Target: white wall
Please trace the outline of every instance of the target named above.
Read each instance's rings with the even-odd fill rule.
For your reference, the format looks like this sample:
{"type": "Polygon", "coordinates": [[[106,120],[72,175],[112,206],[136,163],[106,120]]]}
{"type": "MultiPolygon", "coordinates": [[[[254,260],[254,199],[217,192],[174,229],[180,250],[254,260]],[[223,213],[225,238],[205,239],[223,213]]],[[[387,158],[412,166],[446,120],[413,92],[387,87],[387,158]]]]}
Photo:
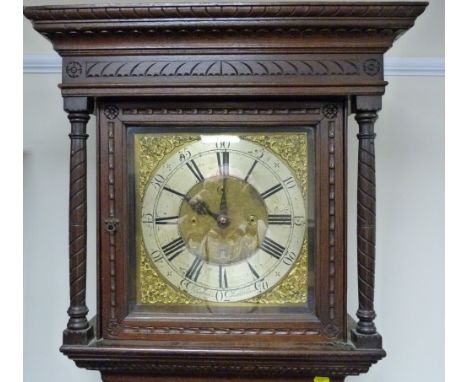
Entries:
{"type": "MultiPolygon", "coordinates": [[[[390,76],[383,108],[377,123],[377,265],[376,294],[377,327],[383,336],[388,357],[370,369],[368,374],[347,379],[358,382],[393,382],[401,379],[414,381],[439,382],[444,378],[444,142],[444,76],[420,76],[415,72],[413,76],[390,76]]],[[[61,333],[67,322],[68,292],[68,124],[57,85],[60,81],[60,73],[29,73],[24,75],[24,368],[24,382],[95,382],[100,381],[98,373],[79,369],[59,353],[61,333]]],[[[421,57],[423,64],[444,56],[444,1],[434,0],[413,29],[401,38],[389,52],[390,57],[405,64],[405,57],[421,57]]],[[[349,283],[349,312],[354,315],[357,308],[355,221],[357,125],[351,120],[349,139],[349,283]]],[[[91,119],[89,130],[89,244],[88,305],[92,316],[95,311],[95,242],[94,195],[95,180],[94,157],[95,135],[91,119]]],[[[50,44],[32,30],[28,21],[24,21],[24,54],[53,54],[50,44]]],[[[27,0],[24,5],[46,4],[50,1],[27,0]]],[[[73,0],[66,1],[51,0],[55,4],[77,3],[73,0]]],[[[99,3],[95,0],[80,3],[99,3]]]]}

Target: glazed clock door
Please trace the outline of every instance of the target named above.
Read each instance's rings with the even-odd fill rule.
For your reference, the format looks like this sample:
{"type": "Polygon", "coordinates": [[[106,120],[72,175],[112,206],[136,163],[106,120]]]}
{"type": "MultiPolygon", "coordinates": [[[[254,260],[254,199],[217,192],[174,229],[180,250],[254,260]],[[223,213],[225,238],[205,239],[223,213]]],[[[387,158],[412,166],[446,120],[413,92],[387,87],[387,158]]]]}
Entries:
{"type": "Polygon", "coordinates": [[[344,183],[343,168],[334,161],[343,155],[342,102],[266,102],[254,108],[247,103],[122,103],[105,100],[100,104],[100,139],[108,144],[101,144],[101,207],[109,212],[107,220],[116,222],[115,229],[102,230],[100,243],[103,253],[107,247],[109,255],[101,265],[101,276],[110,289],[102,293],[102,332],[107,339],[170,338],[177,336],[198,336],[208,340],[211,335],[231,333],[243,340],[246,333],[262,334],[263,340],[284,333],[310,341],[328,341],[332,338],[344,338],[344,297],[339,287],[343,281],[343,247],[333,241],[343,236],[343,195],[335,192],[335,187],[344,183]]]}

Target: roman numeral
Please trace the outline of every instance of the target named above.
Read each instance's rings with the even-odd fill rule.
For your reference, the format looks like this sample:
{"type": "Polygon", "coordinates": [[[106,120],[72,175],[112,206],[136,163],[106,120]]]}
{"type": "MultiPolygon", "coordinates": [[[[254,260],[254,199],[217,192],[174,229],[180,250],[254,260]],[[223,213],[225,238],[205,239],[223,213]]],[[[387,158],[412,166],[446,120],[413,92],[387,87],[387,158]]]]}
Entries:
{"type": "Polygon", "coordinates": [[[285,251],[285,247],[284,247],[272,240],[267,237],[266,236],[260,247],[263,250],[270,255],[278,259],[280,259],[285,251]]]}
{"type": "Polygon", "coordinates": [[[260,276],[258,274],[251,264],[248,261],[247,263],[249,268],[252,273],[256,279],[259,279],[260,276]]]}
{"type": "Polygon", "coordinates": [[[292,223],[292,217],[291,215],[283,214],[285,215],[278,214],[280,215],[268,215],[268,224],[283,225],[291,225],[292,223]]]}
{"type": "Polygon", "coordinates": [[[156,217],[155,220],[155,224],[163,225],[172,224],[177,224],[178,222],[178,216],[171,216],[169,217],[156,217]]]}
{"type": "Polygon", "coordinates": [[[222,288],[228,288],[228,286],[226,270],[221,264],[219,267],[219,287],[222,288]]]}
{"type": "Polygon", "coordinates": [[[219,170],[219,174],[222,176],[228,176],[229,174],[229,152],[216,152],[219,170]]]}
{"type": "Polygon", "coordinates": [[[280,184],[278,184],[263,192],[261,195],[262,198],[265,199],[271,196],[279,191],[283,189],[283,186],[280,184]]]}
{"type": "Polygon", "coordinates": [[[256,159],[253,163],[246,176],[244,179],[244,181],[246,181],[247,183],[247,181],[255,167],[258,162],[256,159]]]}
{"type": "Polygon", "coordinates": [[[166,187],[163,187],[163,189],[176,195],[181,197],[185,199],[186,197],[185,195],[168,187],[164,186],[166,187]]]}
{"type": "Polygon", "coordinates": [[[185,276],[193,281],[197,281],[204,263],[202,259],[198,257],[196,257],[194,261],[188,270],[185,276]]]}
{"type": "Polygon", "coordinates": [[[171,261],[177,257],[177,256],[183,252],[185,245],[184,240],[180,237],[161,247],[162,251],[169,261],[171,261]]]}
{"type": "Polygon", "coordinates": [[[188,167],[193,174],[197,180],[198,182],[202,182],[204,179],[204,178],[198,167],[193,159],[189,161],[191,162],[186,162],[187,167],[188,167]]]}

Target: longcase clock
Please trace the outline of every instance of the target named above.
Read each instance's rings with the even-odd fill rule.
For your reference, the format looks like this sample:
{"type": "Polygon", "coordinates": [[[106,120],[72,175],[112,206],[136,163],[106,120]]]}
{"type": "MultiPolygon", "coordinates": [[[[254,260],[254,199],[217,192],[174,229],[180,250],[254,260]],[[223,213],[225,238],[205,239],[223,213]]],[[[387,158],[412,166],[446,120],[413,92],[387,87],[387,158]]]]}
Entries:
{"type": "Polygon", "coordinates": [[[375,206],[374,127],[386,83],[383,78],[383,56],[395,39],[412,26],[427,4],[413,2],[367,3],[242,3],[230,4],[190,4],[26,7],[24,11],[36,30],[48,39],[63,59],[62,95],[71,126],[70,179],[70,298],[69,319],[60,350],[80,367],[100,371],[105,382],[196,381],[300,381],[322,376],[337,382],[366,371],[386,354],[374,323],[375,206]],[[356,321],[346,312],[346,198],[347,118],[353,112],[359,125],[357,216],[359,304],[356,321]],[[97,316],[88,320],[86,301],[86,125],[92,112],[96,117],[98,187],[97,228],[98,297],[97,316]]]}

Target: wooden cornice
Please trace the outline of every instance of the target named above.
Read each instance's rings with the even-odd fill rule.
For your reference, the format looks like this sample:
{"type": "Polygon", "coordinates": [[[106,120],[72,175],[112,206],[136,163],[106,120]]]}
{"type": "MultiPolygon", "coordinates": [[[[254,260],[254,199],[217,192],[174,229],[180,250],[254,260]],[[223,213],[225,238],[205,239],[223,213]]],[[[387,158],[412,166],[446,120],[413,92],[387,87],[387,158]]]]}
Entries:
{"type": "Polygon", "coordinates": [[[61,85],[63,95],[86,96],[132,95],[155,96],[170,93],[175,96],[196,95],[226,95],[239,96],[253,94],[300,95],[383,94],[385,85],[383,77],[383,53],[391,47],[395,39],[411,27],[428,4],[423,2],[308,2],[239,3],[222,5],[215,3],[181,3],[155,5],[57,6],[26,7],[23,14],[32,21],[35,29],[51,41],[55,49],[63,58],[63,81],[61,85]]]}
{"type": "Polygon", "coordinates": [[[341,52],[358,50],[377,53],[383,53],[391,47],[393,41],[413,25],[415,20],[427,6],[426,2],[303,2],[239,3],[230,4],[210,3],[182,3],[150,5],[56,6],[37,6],[24,8],[24,15],[32,21],[35,29],[51,41],[58,52],[62,55],[77,54],[94,54],[100,50],[107,51],[117,49],[121,51],[155,53],[160,49],[208,49],[227,49],[284,48],[285,44],[291,49],[303,49],[316,51],[341,52]]]}

